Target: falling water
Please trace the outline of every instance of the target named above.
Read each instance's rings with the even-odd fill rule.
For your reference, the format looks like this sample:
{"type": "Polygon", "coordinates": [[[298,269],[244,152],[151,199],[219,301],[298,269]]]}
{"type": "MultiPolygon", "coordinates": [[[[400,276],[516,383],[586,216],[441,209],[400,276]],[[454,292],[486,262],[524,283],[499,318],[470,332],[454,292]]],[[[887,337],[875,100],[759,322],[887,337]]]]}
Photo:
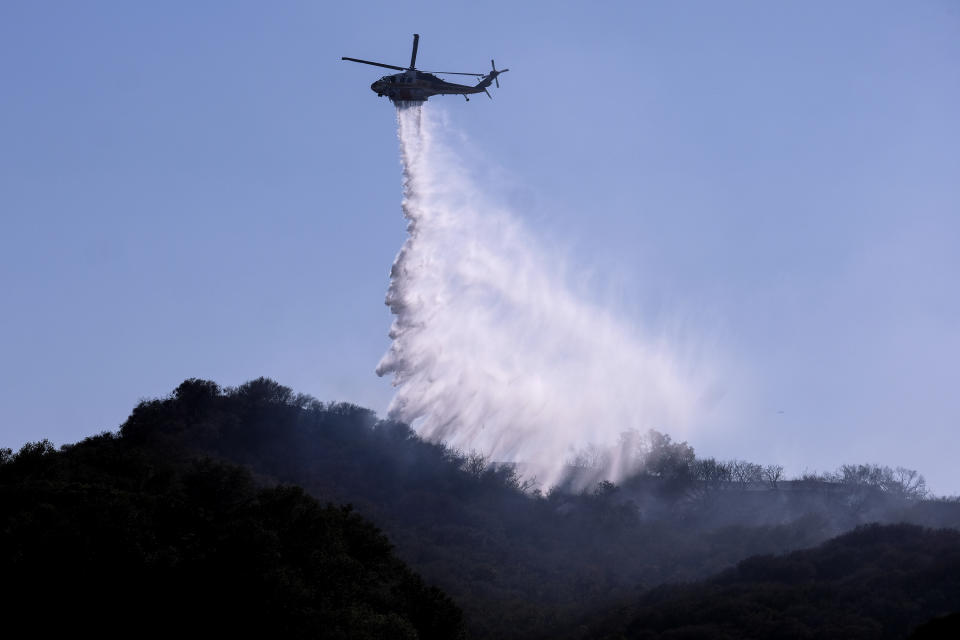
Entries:
{"type": "MultiPolygon", "coordinates": [[[[393,265],[386,301],[395,316],[390,333],[393,343],[376,370],[379,376],[392,374],[396,392],[388,410],[391,417],[412,423],[421,436],[466,451],[477,451],[493,460],[521,462],[547,487],[558,479],[575,451],[589,444],[612,445],[623,431],[655,428],[669,432],[685,429],[693,420],[702,386],[693,378],[694,368],[682,364],[675,347],[617,319],[612,313],[578,296],[559,274],[558,262],[541,249],[514,213],[493,204],[444,141],[447,132],[428,109],[418,104],[398,108],[397,119],[404,180],[403,213],[408,222],[408,237],[393,265]]],[[[606,474],[614,479],[624,471],[613,464],[606,474]]]]}

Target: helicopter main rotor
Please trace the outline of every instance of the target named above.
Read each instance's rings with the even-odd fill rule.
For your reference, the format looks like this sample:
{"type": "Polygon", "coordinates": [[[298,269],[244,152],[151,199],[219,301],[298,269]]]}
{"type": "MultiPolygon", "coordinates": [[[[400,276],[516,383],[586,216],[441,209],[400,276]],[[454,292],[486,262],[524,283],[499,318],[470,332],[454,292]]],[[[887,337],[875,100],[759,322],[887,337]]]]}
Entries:
{"type": "Polygon", "coordinates": [[[401,71],[407,71],[411,72],[418,71],[422,73],[427,73],[443,75],[464,75],[482,78],[486,75],[482,73],[462,72],[430,71],[416,70],[415,65],[418,50],[419,34],[414,34],[414,38],[410,66],[404,67],[366,60],[349,57],[343,57],[340,59],[401,71]]]}

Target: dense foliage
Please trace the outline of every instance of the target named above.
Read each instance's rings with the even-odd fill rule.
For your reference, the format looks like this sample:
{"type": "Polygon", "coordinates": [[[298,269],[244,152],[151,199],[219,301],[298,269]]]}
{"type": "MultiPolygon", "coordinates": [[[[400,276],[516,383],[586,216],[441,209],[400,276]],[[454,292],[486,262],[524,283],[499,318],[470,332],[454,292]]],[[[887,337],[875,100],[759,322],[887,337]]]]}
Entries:
{"type": "Polygon", "coordinates": [[[939,640],[960,638],[960,611],[944,616],[938,616],[926,622],[915,629],[913,633],[909,636],[909,640],[939,640]]]}
{"type": "Polygon", "coordinates": [[[4,588],[4,618],[29,624],[31,637],[95,637],[219,637],[356,638],[456,638],[462,633],[461,612],[444,594],[427,586],[394,555],[386,538],[374,526],[346,507],[323,506],[297,487],[258,487],[245,468],[137,445],[129,439],[105,434],[57,451],[46,441],[26,446],[16,454],[4,449],[0,458],[0,574],[4,588]]]}
{"type": "Polygon", "coordinates": [[[585,451],[573,461],[565,481],[545,494],[519,475],[517,468],[420,440],[405,424],[378,420],[371,411],[348,404],[325,404],[262,378],[229,390],[204,380],[186,380],[167,398],[141,402],[120,429],[56,451],[46,441],[0,454],[0,570],[11,596],[4,603],[55,632],[97,629],[98,635],[208,633],[294,637],[449,638],[463,633],[460,610],[442,592],[425,586],[391,551],[463,607],[468,634],[476,638],[593,637],[813,637],[842,628],[847,638],[879,629],[905,634],[909,627],[959,608],[957,584],[934,570],[941,562],[955,573],[956,534],[901,527],[862,529],[812,552],[770,557],[816,544],[866,521],[911,522],[939,526],[960,526],[960,503],[928,499],[919,473],[871,465],[847,465],[835,473],[787,480],[778,466],[697,458],[691,446],[656,432],[626,432],[616,449],[585,451]],[[604,456],[633,473],[618,485],[603,478],[604,456]],[[689,586],[661,586],[698,580],[726,571],[708,582],[689,586]],[[324,507],[317,500],[354,507],[324,507]]]}
{"type": "MultiPolygon", "coordinates": [[[[932,617],[960,609],[960,532],[953,530],[929,530],[911,525],[868,525],[811,549],[778,556],[755,556],[708,581],[691,585],[661,586],[644,595],[638,603],[608,615],[594,626],[580,628],[574,637],[638,639],[682,638],[727,639],[837,638],[854,639],[905,638],[915,627],[932,617]]],[[[948,619],[926,624],[926,629],[943,630],[952,622],[948,619]]],[[[936,637],[920,629],[917,637],[936,637]]]]}
{"type": "Polygon", "coordinates": [[[515,469],[419,440],[406,425],[376,419],[372,412],[349,404],[324,404],[263,378],[229,390],[207,381],[187,380],[168,398],[141,403],[120,430],[125,441],[156,450],[189,450],[245,465],[266,482],[296,483],[321,500],[349,503],[387,532],[401,557],[465,608],[469,628],[476,637],[528,637],[566,626],[588,612],[617,601],[627,602],[657,584],[702,578],[728,568],[750,555],[780,553],[816,544],[861,522],[909,520],[938,525],[960,523],[958,505],[923,502],[887,486],[829,476],[787,482],[775,468],[697,459],[691,447],[661,434],[626,434],[620,454],[632,456],[636,474],[618,486],[598,478],[589,462],[573,466],[567,484],[544,495],[527,490],[515,469]]]}

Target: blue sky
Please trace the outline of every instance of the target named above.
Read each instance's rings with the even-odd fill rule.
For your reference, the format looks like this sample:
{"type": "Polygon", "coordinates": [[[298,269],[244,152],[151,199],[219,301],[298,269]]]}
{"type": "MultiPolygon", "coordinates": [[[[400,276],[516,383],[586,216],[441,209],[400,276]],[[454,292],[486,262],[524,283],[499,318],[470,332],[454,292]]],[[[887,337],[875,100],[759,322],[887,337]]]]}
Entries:
{"type": "Polygon", "coordinates": [[[725,401],[738,407],[735,422],[704,426],[689,437],[700,453],[783,463],[793,472],[864,461],[917,468],[940,493],[960,493],[955,462],[960,406],[956,385],[960,346],[960,6],[954,2],[420,3],[12,2],[0,4],[0,288],[0,428],[4,447],[47,436],[60,444],[119,425],[139,398],[164,395],[186,377],[205,377],[229,386],[263,374],[324,400],[350,400],[382,411],[392,392],[372,371],[388,346],[390,315],[383,303],[391,263],[404,238],[394,109],[367,88],[381,70],[339,60],[344,55],[405,65],[413,32],[421,33],[418,67],[485,71],[491,57],[509,69],[492,100],[443,97],[431,101],[465,137],[464,153],[490,180],[490,194],[509,204],[547,245],[563,247],[567,268],[581,270],[638,323],[680,317],[689,329],[719,342],[744,374],[725,386],[725,401]]]}

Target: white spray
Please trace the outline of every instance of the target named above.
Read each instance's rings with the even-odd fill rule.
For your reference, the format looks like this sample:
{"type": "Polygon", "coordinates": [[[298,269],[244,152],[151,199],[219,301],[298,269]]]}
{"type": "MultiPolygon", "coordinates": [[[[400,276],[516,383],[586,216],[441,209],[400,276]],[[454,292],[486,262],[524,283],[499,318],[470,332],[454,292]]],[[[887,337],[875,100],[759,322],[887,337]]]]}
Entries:
{"type": "MultiPolygon", "coordinates": [[[[408,222],[409,236],[393,264],[386,302],[396,316],[390,334],[393,344],[376,369],[379,376],[392,374],[396,392],[388,411],[391,417],[413,424],[420,435],[464,451],[477,451],[496,461],[518,461],[546,487],[557,481],[576,450],[592,443],[603,446],[615,443],[622,431],[654,428],[675,433],[690,425],[701,391],[665,341],[649,339],[596,305],[585,302],[557,274],[559,269],[536,244],[515,216],[493,205],[441,140],[442,128],[420,105],[398,108],[398,130],[404,174],[403,212],[408,222]]],[[[624,470],[610,467],[606,476],[616,479],[624,470]]]]}

